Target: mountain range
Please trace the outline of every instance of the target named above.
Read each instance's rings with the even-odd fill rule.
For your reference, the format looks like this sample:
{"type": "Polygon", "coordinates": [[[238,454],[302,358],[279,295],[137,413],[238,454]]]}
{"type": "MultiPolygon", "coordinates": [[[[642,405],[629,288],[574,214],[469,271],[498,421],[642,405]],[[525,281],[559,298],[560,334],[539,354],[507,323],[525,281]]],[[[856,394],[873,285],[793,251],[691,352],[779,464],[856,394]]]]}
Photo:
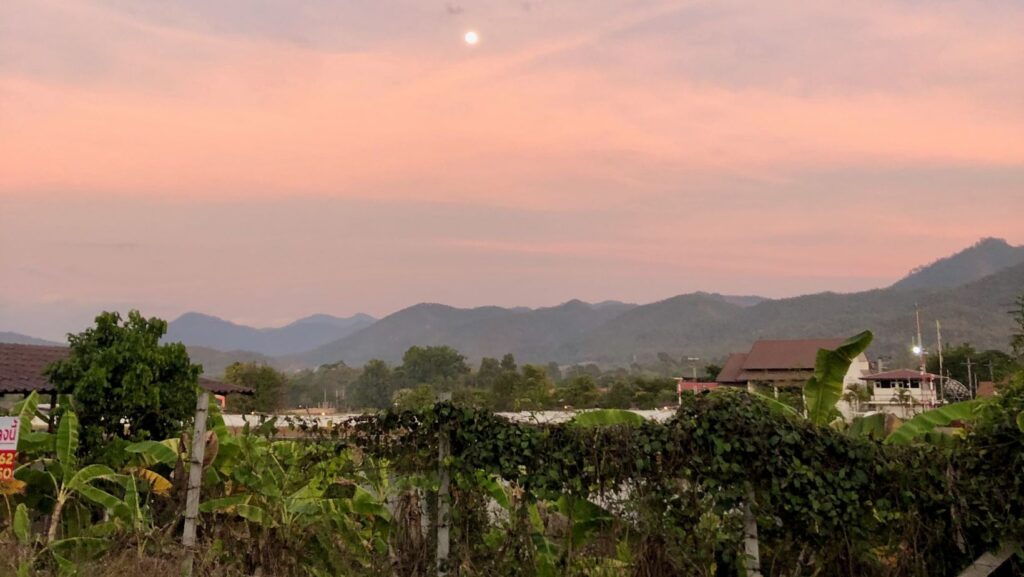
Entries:
{"type": "Polygon", "coordinates": [[[941,321],[945,343],[969,342],[980,348],[1005,348],[1014,326],[1007,312],[1016,297],[1024,291],[1024,247],[1015,247],[1000,239],[984,239],[969,248],[917,269],[887,288],[851,293],[821,293],[781,299],[697,292],[642,305],[611,301],[592,304],[574,300],[552,307],[539,308],[487,306],[467,309],[432,303],[417,304],[377,320],[364,314],[343,318],[315,314],[280,328],[256,329],[199,313],[188,313],[169,323],[168,341],[183,341],[209,374],[217,374],[234,360],[266,362],[281,368],[293,369],[340,361],[357,366],[375,357],[396,363],[412,345],[450,345],[472,359],[513,353],[520,361],[572,363],[587,362],[617,365],[654,358],[660,352],[713,360],[747,348],[758,338],[812,338],[845,336],[870,328],[877,336],[870,353],[906,360],[910,342],[916,331],[914,312],[917,306],[930,336],[934,333],[936,320],[941,321]]]}
{"type": "Polygon", "coordinates": [[[182,342],[190,346],[211,348],[222,351],[247,351],[270,356],[280,356],[300,353],[345,337],[373,324],[376,320],[369,315],[359,314],[344,318],[323,314],[308,316],[280,328],[255,328],[237,324],[212,316],[190,311],[170,323],[165,340],[171,342],[182,342]]]}

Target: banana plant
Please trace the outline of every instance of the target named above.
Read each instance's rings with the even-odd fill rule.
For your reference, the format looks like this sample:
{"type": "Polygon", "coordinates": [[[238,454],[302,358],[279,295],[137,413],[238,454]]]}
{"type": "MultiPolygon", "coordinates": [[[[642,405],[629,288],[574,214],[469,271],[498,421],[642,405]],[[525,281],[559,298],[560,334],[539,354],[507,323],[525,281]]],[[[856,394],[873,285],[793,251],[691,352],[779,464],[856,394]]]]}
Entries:
{"type": "MultiPolygon", "coordinates": [[[[889,444],[908,444],[932,432],[938,427],[944,427],[956,421],[972,421],[980,408],[990,401],[977,399],[949,404],[917,414],[886,437],[884,443],[889,444]]],[[[937,437],[941,439],[945,437],[937,437]]]]}
{"type": "Polygon", "coordinates": [[[873,339],[872,331],[865,331],[852,337],[834,349],[820,349],[817,354],[814,373],[803,388],[808,419],[817,425],[826,425],[832,420],[836,405],[843,395],[844,379],[853,361],[868,348],[873,339]]]}
{"type": "Polygon", "coordinates": [[[46,541],[49,545],[55,542],[60,525],[63,508],[70,498],[76,496],[101,506],[107,511],[126,514],[124,501],[97,486],[99,481],[110,481],[121,482],[121,476],[105,465],[93,464],[78,468],[77,455],[79,443],[79,430],[78,419],[75,413],[69,411],[61,418],[59,427],[55,437],[55,459],[46,469],[56,489],[54,506],[46,541]]]}

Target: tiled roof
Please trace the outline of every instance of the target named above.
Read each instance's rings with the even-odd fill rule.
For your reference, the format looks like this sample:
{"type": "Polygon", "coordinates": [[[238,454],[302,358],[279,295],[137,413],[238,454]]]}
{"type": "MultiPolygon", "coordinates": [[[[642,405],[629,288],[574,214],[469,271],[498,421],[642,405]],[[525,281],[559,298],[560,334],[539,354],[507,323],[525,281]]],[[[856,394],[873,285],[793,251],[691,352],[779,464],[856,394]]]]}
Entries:
{"type": "MultiPolygon", "coordinates": [[[[49,364],[67,358],[69,351],[68,347],[13,344],[0,343],[0,394],[27,394],[34,390],[42,394],[51,394],[56,392],[55,388],[43,374],[49,364]]],[[[215,394],[241,394],[250,395],[255,392],[249,388],[200,377],[199,384],[202,388],[215,394]]]]}
{"type": "Polygon", "coordinates": [[[747,370],[787,370],[814,369],[817,353],[821,349],[834,349],[843,343],[845,339],[805,339],[801,340],[759,340],[754,343],[744,362],[743,368],[747,370]]]}
{"type": "Polygon", "coordinates": [[[739,376],[743,369],[743,365],[746,358],[746,353],[734,353],[729,356],[721,370],[716,378],[716,382],[721,383],[731,383],[746,382],[739,380],[739,376]]]}
{"type": "Polygon", "coordinates": [[[17,393],[25,394],[34,390],[48,394],[56,391],[42,372],[50,363],[67,358],[69,348],[54,346],[26,345],[1,343],[0,348],[0,394],[17,393]]]}

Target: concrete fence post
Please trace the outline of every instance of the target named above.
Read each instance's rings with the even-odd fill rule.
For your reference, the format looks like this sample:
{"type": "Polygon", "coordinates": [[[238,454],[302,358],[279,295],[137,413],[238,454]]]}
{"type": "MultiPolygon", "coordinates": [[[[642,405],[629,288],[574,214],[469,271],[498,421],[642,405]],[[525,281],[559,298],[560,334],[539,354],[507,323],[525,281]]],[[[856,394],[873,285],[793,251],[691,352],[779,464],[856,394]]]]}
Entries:
{"type": "Polygon", "coordinates": [[[209,393],[203,389],[198,396],[195,415],[187,490],[184,525],[182,537],[182,544],[187,549],[181,572],[187,577],[192,576],[194,561],[196,537],[196,528],[200,499],[200,494],[205,446],[206,426],[209,407],[209,393]]]}

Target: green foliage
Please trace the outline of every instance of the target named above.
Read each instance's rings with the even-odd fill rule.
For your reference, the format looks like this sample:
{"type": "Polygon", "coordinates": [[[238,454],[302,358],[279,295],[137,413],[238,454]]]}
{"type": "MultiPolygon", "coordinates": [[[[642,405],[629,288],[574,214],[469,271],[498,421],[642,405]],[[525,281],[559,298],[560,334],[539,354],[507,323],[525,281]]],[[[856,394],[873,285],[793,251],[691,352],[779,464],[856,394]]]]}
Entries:
{"type": "Polygon", "coordinates": [[[393,406],[398,410],[420,410],[425,409],[433,405],[437,399],[437,393],[431,385],[427,384],[421,384],[413,388],[403,389],[396,392],[393,399],[393,406]]]}
{"type": "MultiPolygon", "coordinates": [[[[1002,382],[1021,368],[1015,359],[1003,351],[995,350],[978,351],[972,345],[965,343],[957,346],[948,346],[943,349],[943,371],[950,377],[964,384],[969,384],[968,358],[973,368],[970,375],[975,381],[990,380],[997,382],[1002,382]]],[[[926,365],[927,371],[938,374],[939,370],[938,355],[928,355],[926,365]]]]}
{"type": "Polygon", "coordinates": [[[1014,302],[1014,306],[1010,313],[1016,326],[1016,331],[1011,337],[1010,343],[1012,351],[1019,361],[1024,362],[1024,293],[1017,296],[1014,302]]]}
{"type": "Polygon", "coordinates": [[[226,382],[254,389],[254,395],[250,396],[236,395],[231,396],[229,400],[232,409],[243,413],[253,411],[263,413],[271,413],[281,408],[285,389],[288,383],[287,377],[283,374],[270,366],[254,363],[242,363],[236,362],[227,367],[224,377],[226,382]]]}
{"type": "Polygon", "coordinates": [[[375,408],[379,409],[389,407],[393,394],[396,389],[391,370],[385,362],[376,359],[368,362],[363,368],[362,372],[352,385],[350,398],[354,406],[366,408],[375,408]]]}
{"type": "Polygon", "coordinates": [[[844,379],[853,360],[867,349],[873,338],[871,331],[864,331],[846,341],[834,350],[823,349],[818,352],[814,374],[804,386],[804,394],[808,419],[815,424],[822,425],[826,424],[834,418],[836,405],[843,393],[844,379]]]}
{"type": "Polygon", "coordinates": [[[570,424],[583,427],[600,426],[631,425],[640,425],[646,420],[639,415],[629,411],[618,409],[601,409],[597,410],[588,411],[578,414],[570,420],[570,424]]]}
{"type": "Polygon", "coordinates": [[[360,374],[359,370],[348,366],[343,362],[322,365],[314,370],[303,370],[292,376],[285,394],[287,406],[294,407],[307,407],[316,406],[325,401],[343,408],[351,408],[347,396],[350,387],[360,374]]]}
{"type": "Polygon", "coordinates": [[[166,333],[167,322],[154,318],[146,320],[136,311],[131,311],[124,323],[118,313],[105,312],[96,317],[96,326],[76,335],[69,335],[70,354],[67,359],[54,363],[48,370],[49,377],[60,393],[73,395],[75,408],[82,420],[81,452],[86,455],[94,455],[110,447],[111,440],[122,438],[130,440],[159,439],[178,436],[184,425],[190,420],[195,404],[199,366],[191,364],[184,346],[180,344],[160,344],[160,338],[166,333]]]}
{"type": "Polygon", "coordinates": [[[596,383],[589,375],[582,374],[574,377],[565,384],[557,393],[560,398],[560,404],[571,407],[590,407],[595,406],[599,398],[599,394],[596,383]]]}
{"type": "Polygon", "coordinates": [[[881,441],[886,438],[886,425],[887,415],[884,413],[875,413],[870,415],[859,417],[853,420],[848,430],[849,435],[855,437],[863,437],[881,441]]]}
{"type": "Polygon", "coordinates": [[[470,371],[466,358],[454,349],[448,346],[429,346],[423,347],[413,346],[405,352],[400,370],[402,378],[410,385],[429,384],[442,390],[450,390],[461,382],[470,371]]]}
{"type": "Polygon", "coordinates": [[[890,444],[907,444],[939,427],[947,426],[956,421],[970,421],[974,419],[978,410],[986,401],[980,400],[973,400],[948,404],[918,414],[904,423],[897,429],[885,438],[885,443],[890,444]]]}

